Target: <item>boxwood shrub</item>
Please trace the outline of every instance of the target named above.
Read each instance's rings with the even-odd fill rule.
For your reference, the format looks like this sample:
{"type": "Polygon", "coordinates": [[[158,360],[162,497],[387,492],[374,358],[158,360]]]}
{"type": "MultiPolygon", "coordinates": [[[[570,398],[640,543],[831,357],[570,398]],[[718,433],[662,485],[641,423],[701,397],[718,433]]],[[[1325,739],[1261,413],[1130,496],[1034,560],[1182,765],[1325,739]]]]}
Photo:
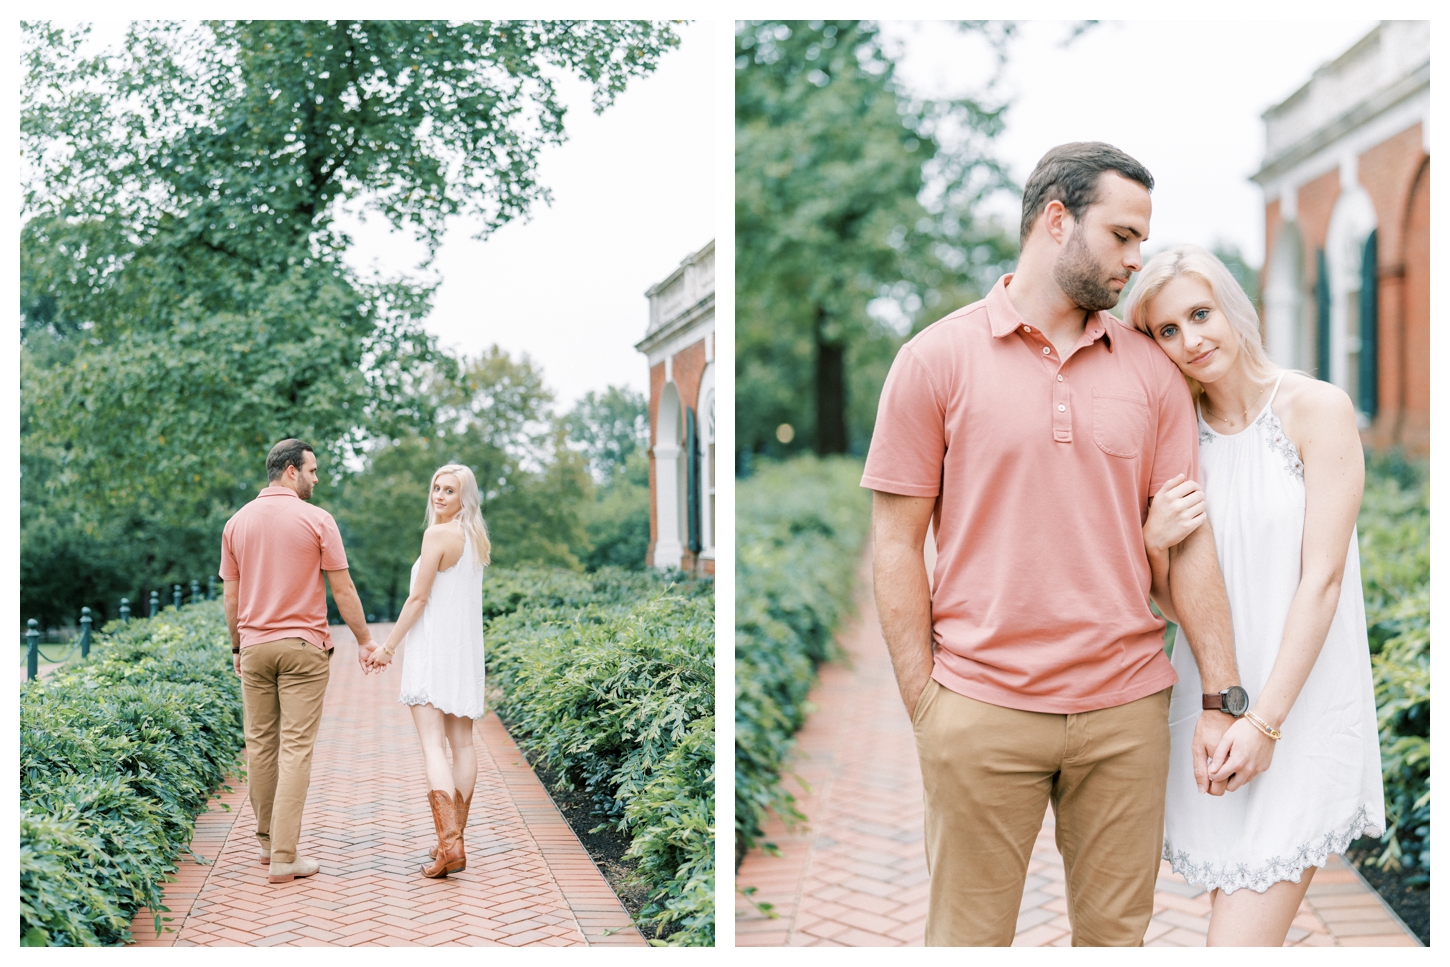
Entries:
{"type": "Polygon", "coordinates": [[[520,745],[565,783],[590,793],[601,821],[632,837],[628,854],[639,859],[637,874],[651,892],[640,919],[673,946],[708,946],[714,944],[714,582],[689,580],[678,575],[604,569],[591,575],[541,567],[491,572],[484,585],[486,656],[495,709],[520,745]]]}
{"type": "Polygon", "coordinates": [[[1430,670],[1429,525],[1428,466],[1423,462],[1408,462],[1393,452],[1368,461],[1365,493],[1358,522],[1362,571],[1379,725],[1388,827],[1375,863],[1390,868],[1405,868],[1412,881],[1428,884],[1430,858],[1430,670]]]}
{"type": "Polygon", "coordinates": [[[763,466],[754,476],[736,485],[736,664],[735,821],[737,865],[746,850],[761,843],[763,820],[770,809],[790,819],[802,819],[779,776],[795,735],[807,716],[806,699],[818,665],[835,653],[834,632],[850,606],[854,581],[870,519],[870,493],[860,488],[861,462],[845,458],[818,459],[810,456],[763,466]]]}
{"type": "Polygon", "coordinates": [[[130,921],[142,906],[157,911],[155,927],[161,931],[162,892],[175,857],[190,843],[195,817],[236,765],[243,742],[241,694],[231,666],[229,642],[220,602],[193,605],[123,626],[113,621],[98,638],[90,661],[67,666],[20,689],[20,943],[33,946],[118,945],[130,941],[130,921]]]}

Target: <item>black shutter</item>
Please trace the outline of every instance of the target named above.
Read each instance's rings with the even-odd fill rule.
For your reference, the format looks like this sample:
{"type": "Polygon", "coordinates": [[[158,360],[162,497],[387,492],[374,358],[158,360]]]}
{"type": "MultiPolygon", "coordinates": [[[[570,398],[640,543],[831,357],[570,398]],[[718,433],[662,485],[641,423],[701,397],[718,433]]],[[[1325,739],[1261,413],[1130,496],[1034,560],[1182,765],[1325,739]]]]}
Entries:
{"type": "Polygon", "coordinates": [[[696,416],[693,409],[686,408],[686,428],[685,453],[687,504],[687,545],[690,551],[697,554],[702,550],[701,531],[701,512],[699,494],[700,465],[696,416]]]}
{"type": "Polygon", "coordinates": [[[1316,311],[1316,355],[1314,375],[1322,381],[1331,381],[1330,352],[1330,294],[1326,256],[1323,248],[1316,250],[1317,279],[1315,289],[1316,311]]]}
{"type": "Polygon", "coordinates": [[[1359,355],[1359,409],[1372,420],[1378,412],[1377,353],[1378,334],[1377,263],[1377,231],[1372,231],[1365,242],[1361,270],[1360,304],[1359,308],[1361,345],[1359,355]]]}

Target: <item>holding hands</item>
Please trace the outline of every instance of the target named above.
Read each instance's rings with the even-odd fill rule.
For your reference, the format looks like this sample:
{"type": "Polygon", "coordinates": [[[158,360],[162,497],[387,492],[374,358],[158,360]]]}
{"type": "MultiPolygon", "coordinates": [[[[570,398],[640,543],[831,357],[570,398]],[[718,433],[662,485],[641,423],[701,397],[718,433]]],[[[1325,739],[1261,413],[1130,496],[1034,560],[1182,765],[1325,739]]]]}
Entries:
{"type": "Polygon", "coordinates": [[[1211,784],[1209,791],[1214,795],[1213,788],[1219,788],[1228,792],[1236,791],[1258,775],[1269,770],[1276,742],[1245,717],[1235,721],[1224,733],[1211,757],[1206,762],[1208,780],[1211,784]]]}

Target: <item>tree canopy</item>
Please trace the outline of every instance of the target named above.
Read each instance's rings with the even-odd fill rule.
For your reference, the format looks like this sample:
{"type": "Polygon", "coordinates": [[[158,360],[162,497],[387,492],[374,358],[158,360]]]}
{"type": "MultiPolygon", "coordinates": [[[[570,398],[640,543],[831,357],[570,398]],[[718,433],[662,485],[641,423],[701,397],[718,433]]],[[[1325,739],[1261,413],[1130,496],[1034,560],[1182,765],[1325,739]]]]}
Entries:
{"type": "MultiPolygon", "coordinates": [[[[373,211],[424,242],[430,261],[451,218],[485,236],[550,197],[536,176],[540,153],[567,137],[559,81],[569,75],[587,83],[597,112],[679,43],[670,24],[645,21],[212,21],[133,23],[118,49],[94,51],[83,29],[24,24],[21,120],[22,530],[100,561],[115,550],[133,582],[211,572],[222,521],[256,488],[266,449],[286,435],[306,438],[335,469],[356,464],[378,441],[430,435],[440,419],[457,419],[467,404],[426,384],[457,365],[437,350],[421,326],[438,280],[424,271],[387,278],[355,272],[343,258],[352,242],[338,224],[345,211],[373,211]]],[[[40,587],[49,568],[23,536],[23,569],[40,587]]],[[[540,449],[567,478],[575,461],[561,439],[540,449]]],[[[569,557],[567,534],[534,541],[546,556],[569,557]]]]}
{"type": "MultiPolygon", "coordinates": [[[[933,102],[913,97],[895,81],[894,65],[873,22],[843,21],[743,21],[736,32],[736,324],[737,447],[777,451],[777,426],[791,423],[796,444],[829,454],[863,449],[869,437],[881,383],[900,339],[927,314],[939,315],[977,295],[1016,253],[1010,235],[976,217],[975,208],[985,194],[1010,184],[990,152],[990,141],[1001,129],[1004,108],[969,98],[933,102]]],[[[965,24],[1000,45],[1010,33],[1010,25],[965,24]]]]}

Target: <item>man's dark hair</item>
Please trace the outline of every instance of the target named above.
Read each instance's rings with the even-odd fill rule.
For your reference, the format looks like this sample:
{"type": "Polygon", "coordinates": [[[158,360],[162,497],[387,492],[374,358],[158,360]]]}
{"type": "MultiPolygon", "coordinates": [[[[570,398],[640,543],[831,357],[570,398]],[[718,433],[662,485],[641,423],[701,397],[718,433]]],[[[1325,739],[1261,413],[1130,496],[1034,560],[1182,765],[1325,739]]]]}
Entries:
{"type": "Polygon", "coordinates": [[[1097,188],[1100,176],[1106,172],[1113,172],[1141,184],[1151,192],[1154,186],[1153,178],[1145,167],[1121,150],[1103,142],[1077,142],[1055,146],[1043,156],[1028,179],[1024,189],[1019,244],[1024,244],[1036,219],[1051,200],[1059,200],[1075,220],[1080,220],[1087,208],[1097,201],[1097,188]]]}
{"type": "Polygon", "coordinates": [[[268,454],[266,464],[269,483],[280,478],[288,467],[295,467],[300,471],[304,465],[303,453],[316,453],[310,445],[299,439],[290,438],[277,443],[268,454]]]}

